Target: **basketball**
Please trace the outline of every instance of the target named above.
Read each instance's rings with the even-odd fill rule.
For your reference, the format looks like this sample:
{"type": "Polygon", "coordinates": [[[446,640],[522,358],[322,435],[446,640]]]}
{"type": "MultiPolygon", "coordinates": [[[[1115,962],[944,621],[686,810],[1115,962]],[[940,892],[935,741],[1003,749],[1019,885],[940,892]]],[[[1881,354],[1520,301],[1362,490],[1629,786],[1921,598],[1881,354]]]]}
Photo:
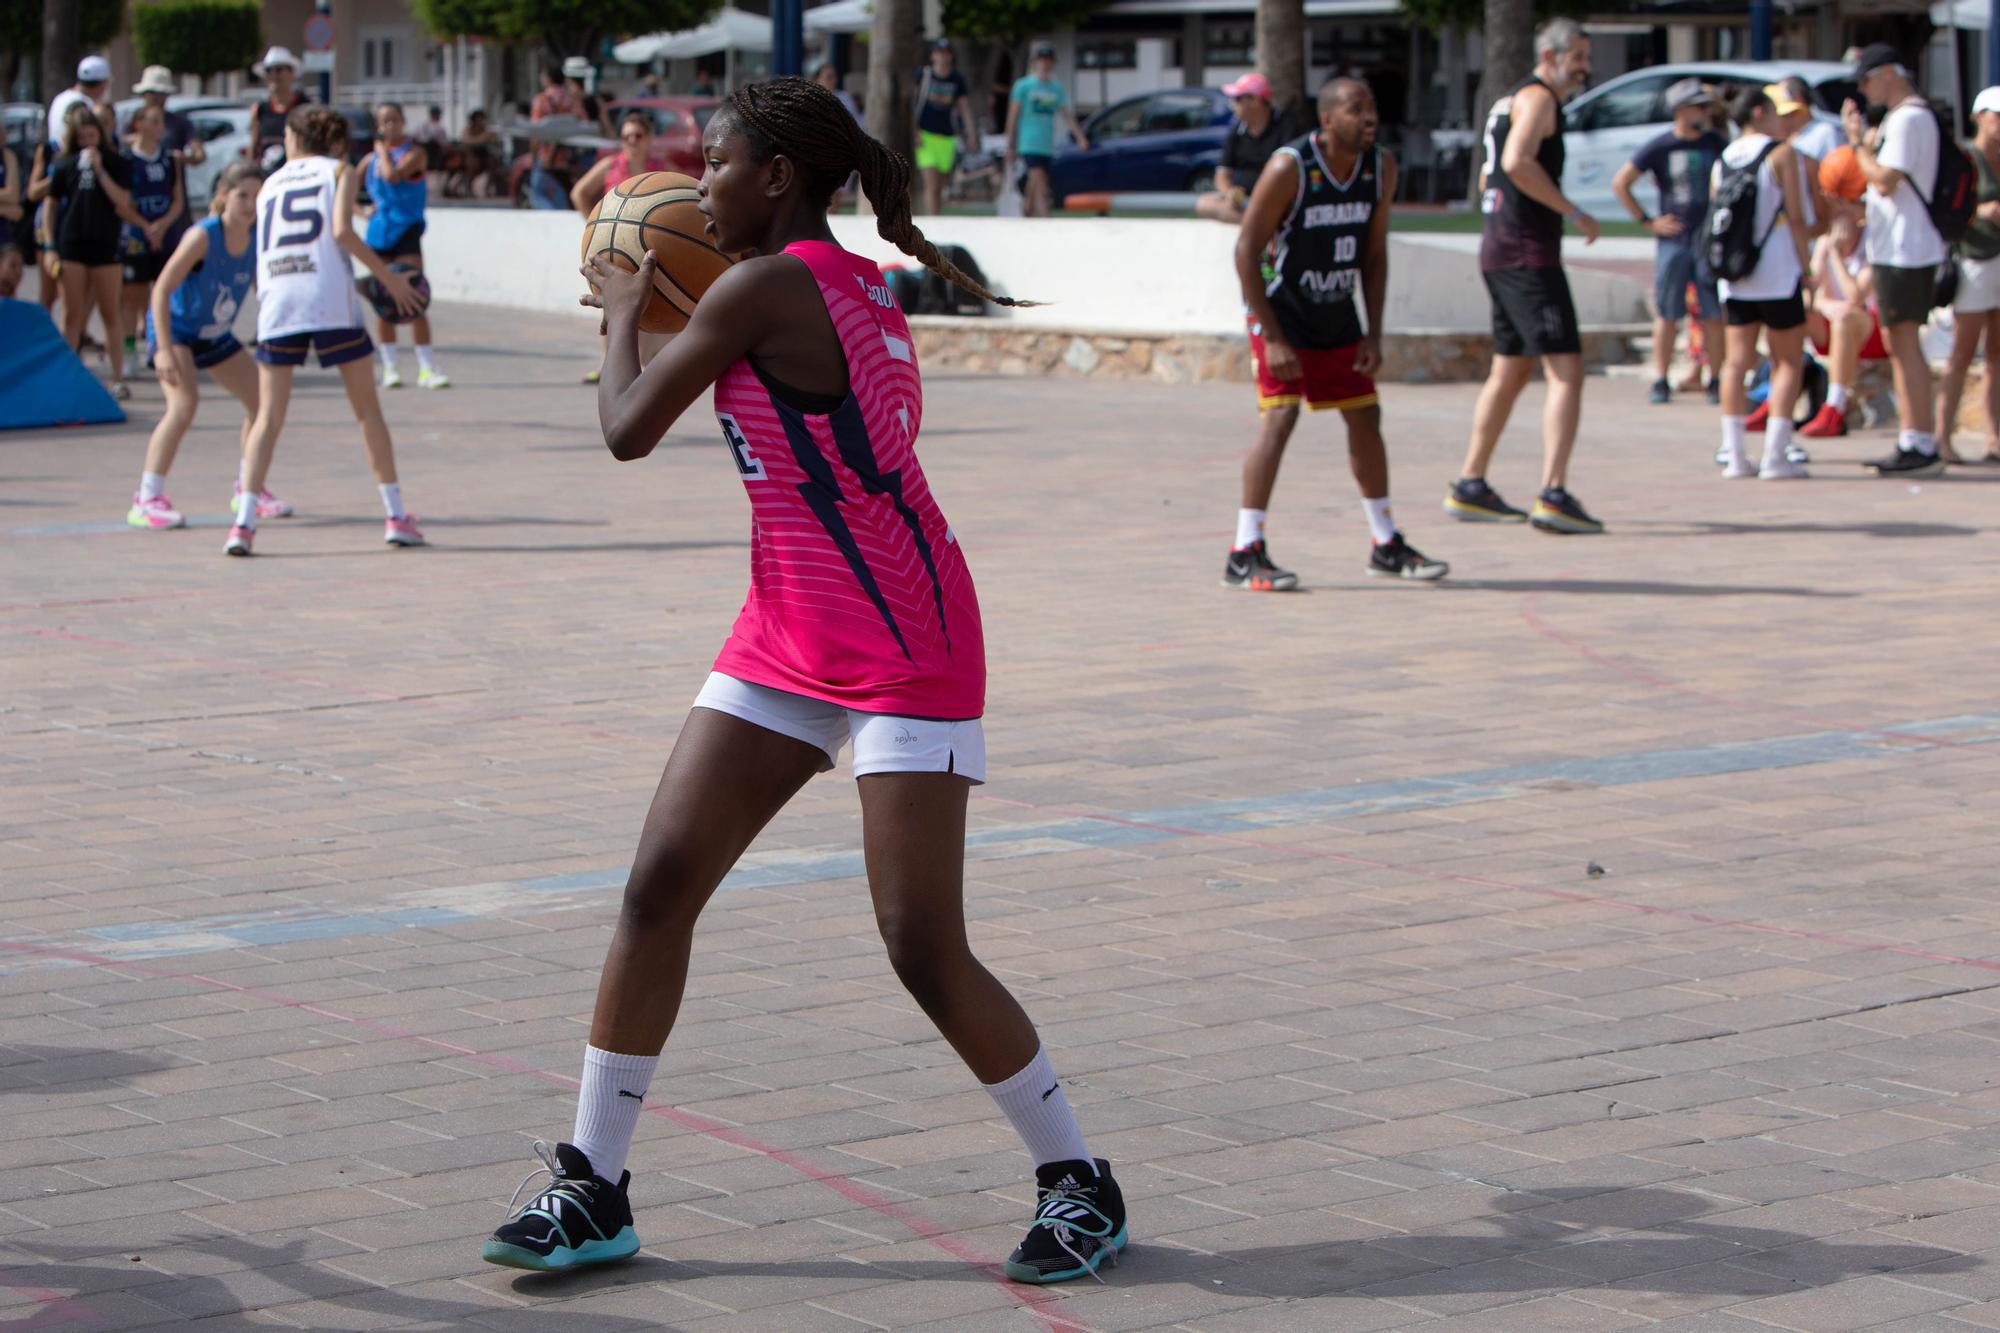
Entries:
{"type": "Polygon", "coordinates": [[[430,290],[424,274],[412,265],[399,261],[390,263],[390,269],[404,277],[411,284],[417,298],[417,311],[406,316],[399,312],[394,300],[371,273],[357,281],[357,287],[363,298],[380,318],[392,324],[404,324],[412,322],[423,315],[430,303],[430,290]]]}
{"type": "Polygon", "coordinates": [[[623,181],[603,197],[589,215],[582,243],[583,259],[599,254],[626,271],[635,271],[649,248],[657,259],[653,291],[640,317],[640,328],[652,333],[670,333],[684,329],[700,297],[733,260],[708,242],[705,231],[706,220],[697,210],[700,194],[695,180],[673,172],[648,172],[623,181]]]}

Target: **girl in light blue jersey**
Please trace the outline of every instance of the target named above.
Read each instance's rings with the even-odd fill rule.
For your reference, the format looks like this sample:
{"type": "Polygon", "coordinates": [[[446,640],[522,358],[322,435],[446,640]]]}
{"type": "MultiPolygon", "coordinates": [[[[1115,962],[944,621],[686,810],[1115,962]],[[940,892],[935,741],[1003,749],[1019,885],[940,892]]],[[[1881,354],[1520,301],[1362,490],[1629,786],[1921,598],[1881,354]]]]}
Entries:
{"type": "MultiPolygon", "coordinates": [[[[204,371],[243,404],[246,436],[259,404],[258,372],[233,333],[233,323],[253,287],[255,214],[261,175],[252,163],[232,162],[218,177],[211,216],[185,232],[154,284],[146,320],[146,335],[155,370],[167,400],[166,411],[151,435],[140,485],[127,516],[129,526],[156,531],[184,526],[184,519],[164,493],[165,477],[199,405],[198,372],[204,371]]],[[[259,496],[259,514],[266,517],[289,516],[292,507],[266,492],[259,496]]]]}
{"type": "MultiPolygon", "coordinates": [[[[401,104],[385,101],[376,111],[377,138],[373,150],[363,163],[364,183],[373,209],[364,238],[388,262],[406,264],[420,272],[424,267],[420,241],[425,228],[427,150],[405,134],[405,120],[401,104]]],[[[431,345],[431,327],[426,315],[413,320],[413,340],[419,365],[418,386],[424,389],[449,388],[450,380],[436,368],[431,345]]],[[[378,318],[378,338],[383,388],[398,388],[404,383],[396,364],[397,324],[378,318]]]]}

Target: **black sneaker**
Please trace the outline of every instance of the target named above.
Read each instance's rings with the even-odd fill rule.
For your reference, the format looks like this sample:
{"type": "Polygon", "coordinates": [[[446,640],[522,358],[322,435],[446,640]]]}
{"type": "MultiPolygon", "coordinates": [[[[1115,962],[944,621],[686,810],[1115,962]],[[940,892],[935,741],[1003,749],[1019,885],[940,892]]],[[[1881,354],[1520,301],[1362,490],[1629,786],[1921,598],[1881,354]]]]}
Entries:
{"type": "Polygon", "coordinates": [[[1424,581],[1440,579],[1449,572],[1449,565],[1445,562],[1428,558],[1408,544],[1399,530],[1389,542],[1373,544],[1366,572],[1371,576],[1394,577],[1424,581]]]}
{"type": "Polygon", "coordinates": [[[1540,492],[1530,519],[1531,525],[1543,531],[1570,534],[1595,534],[1604,531],[1603,524],[1587,513],[1579,502],[1562,487],[1549,487],[1540,492]]]}
{"type": "Polygon", "coordinates": [[[1105,1159],[1096,1159],[1094,1172],[1090,1163],[1075,1161],[1047,1164],[1037,1168],[1038,1201],[1034,1219],[1025,1238],[1008,1258],[1003,1268],[1008,1278],[1023,1283],[1048,1284],[1093,1275],[1102,1264],[1113,1263],[1129,1241],[1124,1200],[1105,1159]]]}
{"type": "Polygon", "coordinates": [[[1899,447],[1894,454],[1868,463],[1880,476],[1904,478],[1924,478],[1942,475],[1947,467],[1939,455],[1899,447]]]}
{"type": "Polygon", "coordinates": [[[569,1143],[558,1143],[553,1150],[539,1139],[533,1146],[543,1165],[522,1182],[508,1206],[511,1212],[522,1188],[545,1171],[554,1180],[485,1241],[481,1258],[490,1263],[520,1269],[551,1271],[619,1260],[633,1255],[639,1248],[628,1196],[629,1170],[615,1185],[595,1174],[585,1153],[569,1143]]]}
{"type": "Polygon", "coordinates": [[[1655,405],[1663,405],[1669,403],[1671,398],[1671,390],[1667,380],[1659,379],[1654,382],[1649,390],[1648,403],[1655,405]]]}
{"type": "Polygon", "coordinates": [[[1222,583],[1226,587],[1258,591],[1286,591],[1296,588],[1298,581],[1296,574],[1277,567],[1268,556],[1265,542],[1260,539],[1250,546],[1231,551],[1226,562],[1222,583]]]}
{"type": "Polygon", "coordinates": [[[1705,391],[1706,400],[1709,405],[1719,405],[1721,396],[1719,378],[1710,377],[1706,382],[1705,391]]]}
{"type": "Polygon", "coordinates": [[[1451,485],[1443,505],[1446,512],[1463,521],[1513,523],[1525,521],[1529,515],[1509,505],[1481,478],[1460,478],[1451,485]]]}

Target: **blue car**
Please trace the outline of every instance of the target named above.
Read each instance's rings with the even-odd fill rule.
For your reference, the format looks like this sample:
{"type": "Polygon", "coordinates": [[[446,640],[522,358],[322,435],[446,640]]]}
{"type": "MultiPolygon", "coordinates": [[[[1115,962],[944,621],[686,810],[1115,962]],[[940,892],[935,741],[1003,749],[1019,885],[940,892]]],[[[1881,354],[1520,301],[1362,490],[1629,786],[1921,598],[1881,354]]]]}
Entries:
{"type": "Polygon", "coordinates": [[[1058,205],[1069,194],[1115,191],[1194,191],[1208,188],[1233,122],[1229,99],[1216,89],[1188,88],[1143,94],[1114,103],[1084,121],[1083,129],[1092,147],[1079,151],[1071,140],[1061,142],[1050,169],[1052,198],[1058,205]]]}

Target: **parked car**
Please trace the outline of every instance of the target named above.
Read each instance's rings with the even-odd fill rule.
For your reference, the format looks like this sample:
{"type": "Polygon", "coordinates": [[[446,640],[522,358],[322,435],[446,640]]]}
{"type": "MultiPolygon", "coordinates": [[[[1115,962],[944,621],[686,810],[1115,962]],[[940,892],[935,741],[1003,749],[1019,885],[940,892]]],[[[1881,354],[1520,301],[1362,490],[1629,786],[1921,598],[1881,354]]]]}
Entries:
{"type": "MultiPolygon", "coordinates": [[[[614,128],[628,110],[646,110],[654,120],[655,154],[665,159],[668,168],[699,179],[706,169],[701,146],[702,133],[721,100],[713,97],[661,96],[633,98],[613,103],[609,114],[614,128]]],[[[552,169],[566,191],[599,159],[620,148],[617,142],[602,135],[595,126],[583,125],[577,134],[561,142],[552,169]]],[[[516,155],[509,173],[508,193],[516,207],[528,207],[527,183],[532,161],[531,152],[516,155]]]]}
{"type": "MultiPolygon", "coordinates": [[[[250,111],[244,104],[221,97],[176,94],[167,99],[167,109],[188,116],[206,152],[205,161],[186,170],[185,185],[189,210],[199,213],[209,203],[215,180],[225,166],[243,154],[249,142],[250,111]]],[[[144,100],[134,96],[114,103],[121,134],[129,132],[132,117],[144,100]]]]}
{"type": "Polygon", "coordinates": [[[1116,102],[1091,116],[1082,127],[1091,147],[1079,150],[1071,140],[1060,141],[1050,169],[1051,195],[1058,204],[1069,194],[1109,191],[1199,191],[1209,186],[1234,119],[1228,97],[1214,88],[1183,88],[1140,95],[1116,102]]]}
{"type": "Polygon", "coordinates": [[[28,102],[8,102],[0,105],[0,133],[4,133],[4,142],[15,152],[24,173],[30,169],[35,149],[41,142],[46,131],[46,110],[41,104],[28,102]]]}
{"type": "Polygon", "coordinates": [[[1610,188],[1614,175],[1648,140],[1671,129],[1672,117],[1665,109],[1664,92],[1670,84],[1689,77],[1729,87],[1763,86],[1797,74],[1813,89],[1814,117],[1837,121],[1843,101],[1859,97],[1850,66],[1834,62],[1694,62],[1653,66],[1620,75],[1576,97],[1565,110],[1565,151],[1564,192],[1575,204],[1600,218],[1618,219],[1624,215],[1610,188]]]}

